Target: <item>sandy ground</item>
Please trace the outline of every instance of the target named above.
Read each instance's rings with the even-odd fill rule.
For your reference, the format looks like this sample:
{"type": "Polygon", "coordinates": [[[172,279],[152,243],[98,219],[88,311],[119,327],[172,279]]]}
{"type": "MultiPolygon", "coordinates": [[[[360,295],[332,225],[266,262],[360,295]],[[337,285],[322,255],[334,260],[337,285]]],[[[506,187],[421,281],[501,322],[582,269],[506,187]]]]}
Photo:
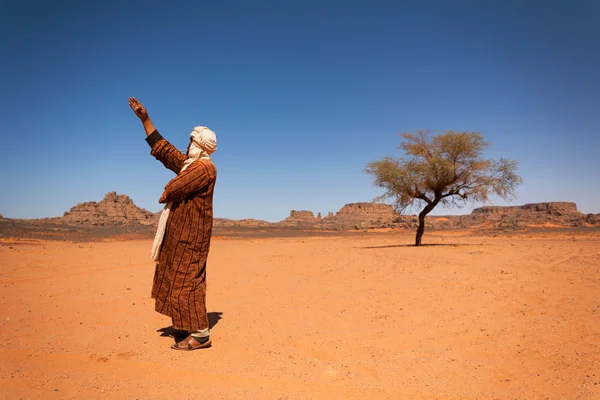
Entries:
{"type": "Polygon", "coordinates": [[[4,239],[0,244],[0,355],[0,399],[465,399],[600,399],[600,235],[596,233],[548,233],[490,236],[473,235],[468,232],[426,234],[425,242],[437,245],[414,248],[412,232],[334,237],[214,239],[208,266],[208,304],[212,326],[213,348],[191,352],[171,351],[172,340],[160,331],[170,326],[170,319],[155,313],[149,295],[153,273],[149,240],[81,243],[4,239]]]}

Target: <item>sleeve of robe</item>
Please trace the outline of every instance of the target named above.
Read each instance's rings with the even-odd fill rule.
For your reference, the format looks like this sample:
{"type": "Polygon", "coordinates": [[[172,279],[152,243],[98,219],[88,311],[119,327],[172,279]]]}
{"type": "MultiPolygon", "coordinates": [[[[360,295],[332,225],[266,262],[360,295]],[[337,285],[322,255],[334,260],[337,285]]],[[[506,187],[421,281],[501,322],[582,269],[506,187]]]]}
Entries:
{"type": "Polygon", "coordinates": [[[177,174],[180,172],[187,157],[161,136],[159,132],[156,129],[154,132],[147,136],[146,140],[152,149],[151,151],[151,155],[161,162],[164,166],[177,174]]]}
{"type": "Polygon", "coordinates": [[[161,198],[159,199],[159,203],[164,203],[182,200],[191,195],[201,192],[207,188],[214,176],[210,167],[210,163],[205,162],[202,160],[197,160],[188,166],[185,170],[181,172],[167,184],[161,198]]]}

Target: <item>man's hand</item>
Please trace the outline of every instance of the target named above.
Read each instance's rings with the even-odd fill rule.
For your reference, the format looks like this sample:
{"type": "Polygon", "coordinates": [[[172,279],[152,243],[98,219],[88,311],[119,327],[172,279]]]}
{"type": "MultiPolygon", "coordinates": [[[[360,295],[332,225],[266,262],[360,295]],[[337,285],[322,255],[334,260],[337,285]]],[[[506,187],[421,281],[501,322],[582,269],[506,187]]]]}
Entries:
{"type": "Polygon", "coordinates": [[[143,105],[134,97],[130,97],[129,100],[129,104],[132,109],[137,116],[139,117],[142,122],[145,122],[149,119],[147,111],[143,105]]]}
{"type": "Polygon", "coordinates": [[[129,97],[129,104],[135,114],[139,117],[142,122],[147,136],[156,130],[144,106],[134,97],[129,97]]]}

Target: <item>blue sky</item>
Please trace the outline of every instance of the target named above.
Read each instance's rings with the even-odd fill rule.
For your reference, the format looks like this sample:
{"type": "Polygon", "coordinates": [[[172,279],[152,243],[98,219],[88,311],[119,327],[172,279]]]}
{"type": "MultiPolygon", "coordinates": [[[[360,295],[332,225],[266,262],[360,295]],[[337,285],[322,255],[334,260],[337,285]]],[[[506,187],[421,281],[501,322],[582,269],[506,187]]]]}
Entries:
{"type": "MultiPolygon", "coordinates": [[[[0,1],[1,106],[0,130],[2,137],[0,211],[5,217],[28,218],[59,216],[78,202],[100,201],[109,190],[129,195],[137,205],[156,212],[163,207],[156,202],[172,174],[150,156],[142,125],[129,108],[126,99],[134,95],[146,106],[159,132],[179,148],[185,148],[192,127],[205,124],[217,133],[219,148],[213,158],[219,172],[214,205],[216,217],[282,220],[292,208],[328,213],[350,202],[369,201],[380,194],[363,171],[366,163],[388,155],[397,155],[398,133],[425,128],[482,132],[492,144],[487,156],[517,159],[524,182],[514,204],[550,201],[575,201],[582,212],[600,212],[600,1],[296,1],[148,2],[0,1]]],[[[433,214],[468,213],[472,207],[436,210],[433,214]]]]}

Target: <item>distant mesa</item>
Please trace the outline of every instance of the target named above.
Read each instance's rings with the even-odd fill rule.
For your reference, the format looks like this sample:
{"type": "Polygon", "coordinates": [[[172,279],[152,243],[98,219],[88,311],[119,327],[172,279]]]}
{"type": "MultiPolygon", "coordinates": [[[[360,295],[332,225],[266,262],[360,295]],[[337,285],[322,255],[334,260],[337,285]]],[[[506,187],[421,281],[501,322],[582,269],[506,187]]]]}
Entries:
{"type": "Polygon", "coordinates": [[[470,216],[475,224],[487,222],[492,223],[494,227],[523,227],[535,225],[554,224],[554,225],[575,227],[590,224],[588,217],[578,211],[575,203],[571,202],[548,202],[546,203],[537,203],[527,204],[520,206],[487,206],[475,209],[470,216]]]}
{"type": "Polygon", "coordinates": [[[312,211],[302,210],[296,211],[298,210],[292,210],[289,217],[280,223],[287,226],[299,226],[312,225],[318,223],[322,221],[320,214],[316,217],[312,211]]]}
{"type": "Polygon", "coordinates": [[[317,226],[324,229],[342,230],[351,229],[375,227],[390,227],[393,222],[401,216],[389,205],[377,203],[352,203],[344,205],[336,214],[329,212],[327,216],[323,218],[319,212],[316,218],[312,211],[302,210],[300,211],[292,210],[289,217],[279,223],[281,226],[317,226]]]}
{"type": "MultiPolygon", "coordinates": [[[[546,202],[512,206],[486,206],[474,209],[470,215],[430,216],[426,217],[426,227],[432,229],[485,228],[514,229],[524,227],[580,227],[600,225],[600,214],[584,214],[578,211],[575,202],[546,202]]],[[[363,230],[387,228],[400,229],[414,229],[419,225],[416,215],[401,215],[389,204],[361,202],[345,204],[337,213],[328,212],[325,217],[308,210],[292,210],[287,218],[280,222],[273,223],[254,219],[244,219],[238,220],[219,218],[214,218],[214,227],[219,228],[264,229],[332,230],[336,231],[363,230]]],[[[153,213],[135,205],[127,195],[108,192],[102,201],[80,203],[73,207],[61,217],[37,220],[43,223],[63,223],[69,225],[107,226],[155,226],[158,222],[161,212],[153,213]]]]}
{"type": "Polygon", "coordinates": [[[273,224],[264,220],[246,219],[238,220],[219,218],[215,218],[213,224],[215,227],[226,228],[258,228],[263,227],[270,226],[273,224]]]}
{"type": "Polygon", "coordinates": [[[153,225],[157,223],[160,214],[150,212],[135,205],[131,199],[126,195],[117,195],[116,192],[110,192],[105,195],[103,200],[99,202],[86,202],[78,204],[65,213],[64,216],[59,218],[60,221],[69,224],[81,224],[99,226],[111,225],[112,226],[153,225]]]}
{"type": "Polygon", "coordinates": [[[580,214],[575,203],[571,202],[550,202],[548,203],[540,203],[526,204],[522,206],[486,206],[473,210],[473,214],[503,214],[501,215],[517,214],[525,212],[536,212],[559,216],[573,214],[580,214]]]}
{"type": "MultiPolygon", "coordinates": [[[[544,227],[554,226],[571,227],[580,227],[600,224],[600,214],[583,214],[578,211],[575,203],[569,202],[545,202],[506,207],[498,206],[485,206],[474,210],[470,215],[428,216],[426,220],[426,227],[437,229],[450,229],[486,226],[493,228],[544,227]]],[[[291,211],[290,216],[279,224],[283,226],[298,226],[316,229],[347,230],[363,230],[383,228],[408,229],[415,229],[418,225],[418,218],[414,215],[402,215],[397,213],[391,205],[374,203],[352,203],[344,205],[336,214],[330,213],[324,218],[315,217],[311,211],[291,211]]]]}
{"type": "MultiPolygon", "coordinates": [[[[344,205],[336,214],[330,214],[324,218],[323,223],[330,229],[338,230],[361,229],[384,228],[390,228],[401,221],[403,217],[395,211],[391,205],[378,203],[360,202],[362,203],[352,203],[344,205]]],[[[401,226],[405,228],[411,226],[401,226]]],[[[414,217],[407,217],[411,219],[414,217]]]]}

